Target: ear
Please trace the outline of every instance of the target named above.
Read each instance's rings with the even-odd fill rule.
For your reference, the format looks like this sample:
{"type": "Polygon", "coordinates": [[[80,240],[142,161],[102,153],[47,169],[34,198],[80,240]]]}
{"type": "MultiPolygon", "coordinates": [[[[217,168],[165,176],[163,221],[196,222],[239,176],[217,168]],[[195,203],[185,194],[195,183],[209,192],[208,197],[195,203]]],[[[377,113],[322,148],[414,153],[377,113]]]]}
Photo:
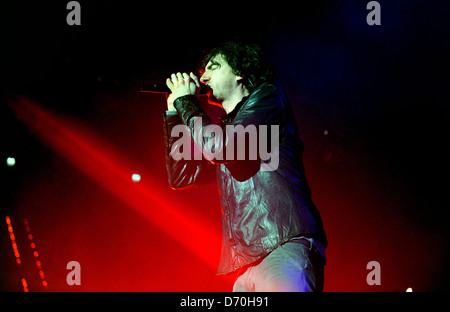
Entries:
{"type": "Polygon", "coordinates": [[[243,76],[236,76],[236,81],[237,83],[242,85],[248,91],[252,90],[249,88],[253,88],[253,84],[251,80],[247,79],[247,77],[243,76]]]}

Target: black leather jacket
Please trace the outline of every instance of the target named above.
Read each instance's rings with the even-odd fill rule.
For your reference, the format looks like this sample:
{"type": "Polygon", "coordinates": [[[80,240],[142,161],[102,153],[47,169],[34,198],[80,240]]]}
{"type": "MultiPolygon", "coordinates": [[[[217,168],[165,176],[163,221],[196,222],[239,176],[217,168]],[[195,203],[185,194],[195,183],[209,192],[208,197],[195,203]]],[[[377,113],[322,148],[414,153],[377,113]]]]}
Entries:
{"type": "MultiPolygon", "coordinates": [[[[236,106],[234,110],[225,116],[222,125],[241,125],[245,127],[249,125],[279,125],[279,166],[273,171],[260,171],[261,159],[233,161],[221,160],[174,160],[171,154],[172,146],[179,138],[170,136],[173,127],[183,122],[192,131],[197,127],[211,125],[212,121],[201,108],[197,98],[193,96],[186,96],[176,99],[174,105],[178,113],[177,115],[165,115],[165,135],[166,163],[170,186],[174,189],[181,189],[209,182],[217,177],[222,209],[223,234],[222,253],[217,274],[227,274],[258,260],[280,245],[297,236],[312,237],[326,247],[327,241],[320,214],[311,199],[311,192],[306,179],[302,158],[303,144],[299,138],[293,111],[286,97],[279,87],[273,84],[265,83],[260,86],[236,106]],[[202,125],[194,125],[193,117],[202,117],[202,125]]],[[[199,146],[208,140],[194,134],[192,138],[199,146]]]]}

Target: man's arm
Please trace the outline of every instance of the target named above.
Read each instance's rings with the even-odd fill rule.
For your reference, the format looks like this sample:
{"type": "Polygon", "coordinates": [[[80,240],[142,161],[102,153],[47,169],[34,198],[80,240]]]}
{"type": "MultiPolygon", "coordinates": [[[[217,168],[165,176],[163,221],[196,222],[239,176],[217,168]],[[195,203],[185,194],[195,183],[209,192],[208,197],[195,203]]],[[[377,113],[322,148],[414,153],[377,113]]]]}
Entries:
{"type": "MultiPolygon", "coordinates": [[[[188,127],[195,147],[202,152],[204,157],[212,164],[225,164],[237,180],[244,181],[260,170],[262,164],[265,171],[272,171],[278,168],[278,148],[280,131],[279,126],[285,123],[284,97],[273,84],[267,84],[252,94],[231,123],[232,135],[227,135],[228,128],[220,128],[216,131],[217,127],[203,110],[200,105],[198,98],[199,83],[196,76],[178,73],[172,75],[172,79],[167,79],[167,85],[173,92],[168,101],[169,109],[176,110],[181,122],[188,127]],[[261,157],[261,142],[265,142],[265,147],[271,146],[271,150],[264,154],[269,158],[261,157]],[[260,125],[265,125],[265,135],[260,138],[260,125]],[[239,157],[239,150],[244,151],[244,157],[239,157]],[[275,130],[269,135],[272,128],[268,126],[275,125],[275,130]],[[247,130],[254,135],[249,134],[246,140],[247,130]],[[272,141],[272,137],[276,138],[276,142],[272,141]],[[273,149],[276,154],[271,154],[273,149]]],[[[196,163],[191,160],[192,165],[196,163]]]]}
{"type": "Polygon", "coordinates": [[[253,160],[260,161],[261,143],[266,143],[266,147],[271,146],[273,148],[279,143],[278,138],[286,122],[286,111],[285,107],[286,103],[284,96],[274,84],[268,84],[251,94],[251,95],[233,119],[232,121],[227,122],[228,127],[224,127],[220,129],[218,136],[213,127],[217,127],[203,110],[200,105],[198,99],[192,95],[187,95],[179,97],[175,100],[174,105],[181,120],[190,130],[192,139],[199,150],[203,151],[204,156],[213,163],[228,164],[235,164],[253,160]],[[245,150],[245,158],[239,157],[238,151],[245,150]],[[216,158],[219,154],[223,158],[216,158]],[[274,129],[277,133],[273,133],[274,129]],[[210,133],[214,132],[214,136],[210,133]]]}
{"type": "Polygon", "coordinates": [[[183,189],[195,186],[209,183],[215,181],[216,173],[213,165],[203,159],[201,160],[194,160],[194,156],[189,160],[181,159],[177,160],[172,156],[172,151],[178,149],[174,147],[179,138],[171,136],[172,130],[176,125],[182,124],[180,119],[176,112],[167,111],[164,116],[164,131],[165,147],[166,167],[168,174],[169,185],[170,185],[172,189],[183,189]]]}

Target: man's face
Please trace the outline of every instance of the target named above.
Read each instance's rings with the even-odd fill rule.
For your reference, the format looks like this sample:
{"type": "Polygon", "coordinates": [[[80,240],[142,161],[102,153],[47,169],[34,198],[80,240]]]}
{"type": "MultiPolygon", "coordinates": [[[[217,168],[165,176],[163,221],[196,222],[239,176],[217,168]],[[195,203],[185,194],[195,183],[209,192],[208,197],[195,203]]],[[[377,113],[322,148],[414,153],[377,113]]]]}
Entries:
{"type": "Polygon", "coordinates": [[[219,54],[212,58],[207,64],[205,68],[205,71],[201,77],[201,82],[205,83],[213,90],[208,93],[209,101],[212,102],[222,103],[226,100],[230,98],[234,91],[237,87],[239,82],[242,78],[233,74],[232,69],[228,64],[224,58],[219,54]]]}

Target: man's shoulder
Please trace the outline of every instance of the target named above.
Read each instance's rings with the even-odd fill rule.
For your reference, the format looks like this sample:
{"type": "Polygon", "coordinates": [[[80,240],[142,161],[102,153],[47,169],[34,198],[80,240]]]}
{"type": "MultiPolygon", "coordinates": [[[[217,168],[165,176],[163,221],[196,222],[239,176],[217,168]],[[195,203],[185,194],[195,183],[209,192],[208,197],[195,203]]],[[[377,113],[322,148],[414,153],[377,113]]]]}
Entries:
{"type": "Polygon", "coordinates": [[[249,98],[255,97],[259,97],[273,93],[278,93],[280,90],[281,89],[279,85],[275,83],[269,82],[265,82],[260,85],[254,90],[251,93],[249,98]]]}
{"type": "Polygon", "coordinates": [[[245,106],[247,107],[251,106],[268,105],[280,106],[287,101],[284,92],[279,84],[266,82],[257,87],[249,96],[246,101],[245,106]]]}

